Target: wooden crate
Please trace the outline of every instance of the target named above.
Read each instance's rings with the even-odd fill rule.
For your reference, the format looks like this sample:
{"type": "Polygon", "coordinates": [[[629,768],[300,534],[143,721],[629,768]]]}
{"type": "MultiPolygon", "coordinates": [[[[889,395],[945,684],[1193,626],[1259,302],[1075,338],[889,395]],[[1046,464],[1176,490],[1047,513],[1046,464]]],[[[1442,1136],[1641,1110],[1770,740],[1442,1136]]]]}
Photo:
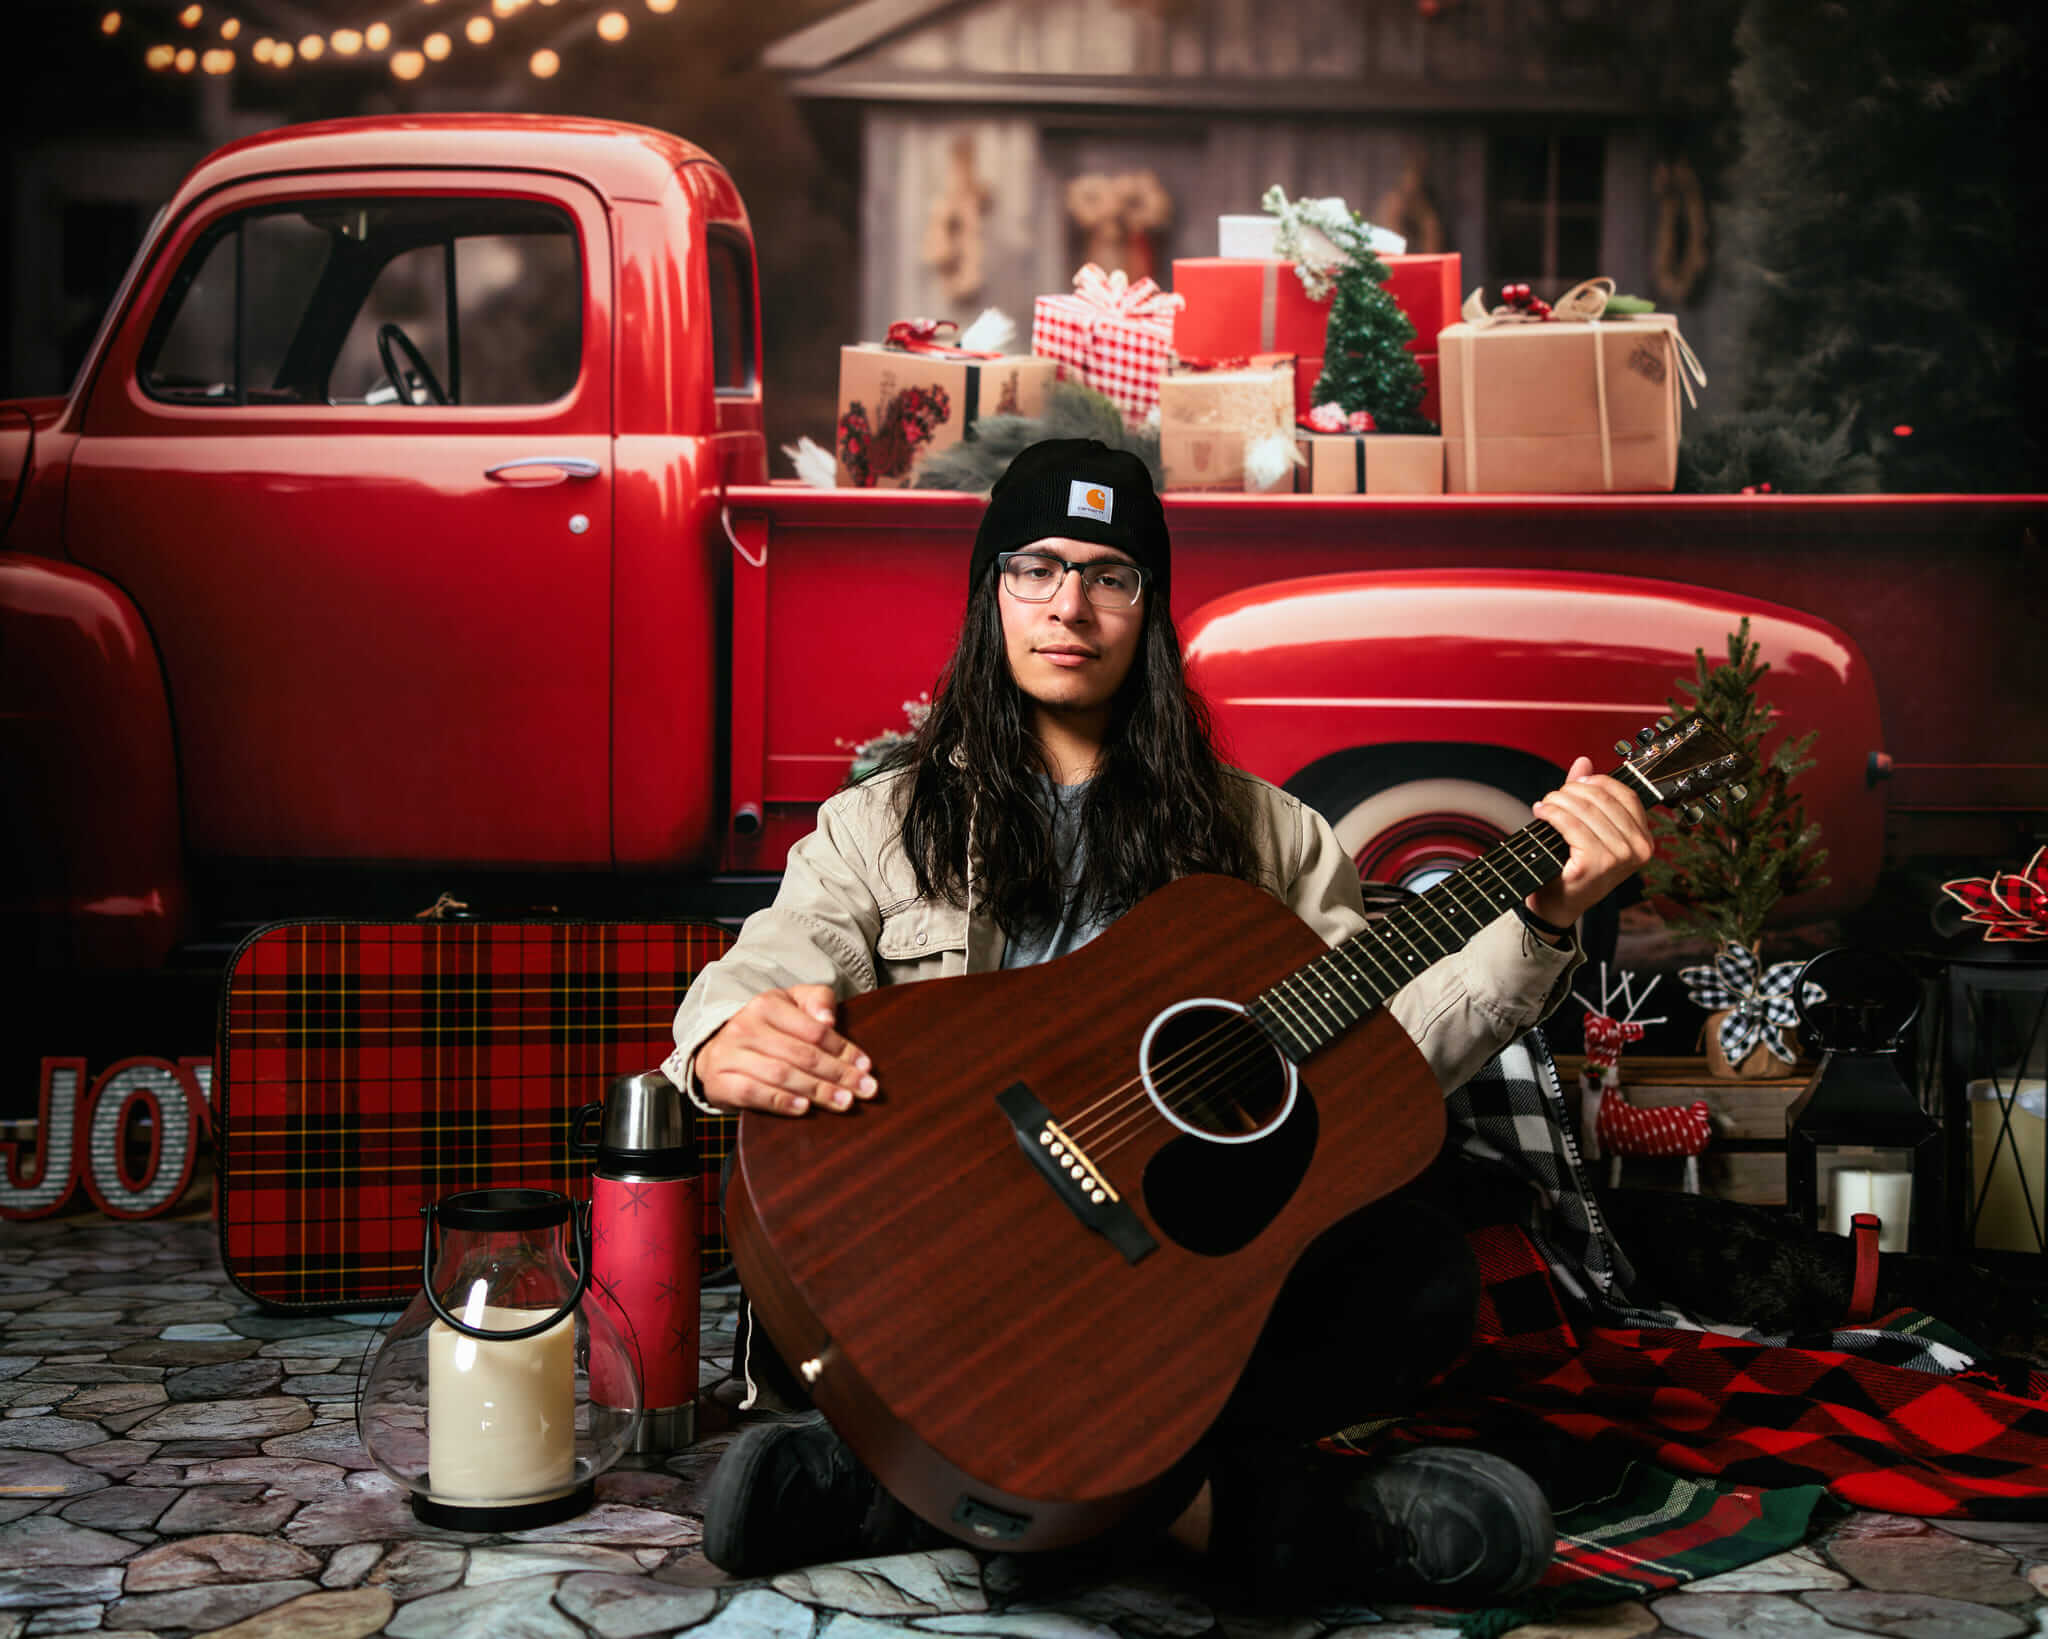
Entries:
{"type": "MultiPolygon", "coordinates": [[[[1720,1079],[1708,1074],[1703,1056],[1623,1055],[1621,1088],[1628,1101],[1641,1107],[1684,1106],[1701,1099],[1709,1105],[1714,1135],[1700,1162],[1702,1192],[1747,1203],[1775,1205],[1785,1203],[1785,1112],[1810,1084],[1811,1071],[1799,1070],[1782,1077],[1754,1080],[1720,1079]]],[[[1681,1187],[1682,1161],[1632,1158],[1624,1164],[1623,1183],[1638,1187],[1681,1187]]],[[[1569,1096],[1576,1085],[1582,1059],[1579,1055],[1559,1055],[1557,1062],[1569,1096]]],[[[1605,1159],[1593,1164],[1597,1182],[1605,1183],[1608,1169],[1605,1159]]]]}

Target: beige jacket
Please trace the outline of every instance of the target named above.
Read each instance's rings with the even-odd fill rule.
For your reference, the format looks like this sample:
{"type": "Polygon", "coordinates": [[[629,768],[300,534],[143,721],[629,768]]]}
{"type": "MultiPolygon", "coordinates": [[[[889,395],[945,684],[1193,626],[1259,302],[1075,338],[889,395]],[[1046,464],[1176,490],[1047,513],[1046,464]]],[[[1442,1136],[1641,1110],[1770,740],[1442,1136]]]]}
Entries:
{"type": "MultiPolygon", "coordinates": [[[[752,997],[766,990],[800,984],[827,984],[841,998],[884,985],[998,969],[1006,943],[1000,928],[979,910],[919,898],[893,799],[901,776],[868,781],[836,794],[821,806],[816,829],[791,849],[775,903],[749,917],[730,952],[701,971],[680,1005],[673,1028],[677,1045],[662,1069],[695,1100],[693,1064],[697,1049],[752,997]]],[[[1580,952],[1547,945],[1508,913],[1397,992],[1386,1005],[1419,1046],[1446,1092],[1462,1083],[1508,1042],[1547,1015],[1566,997],[1580,952]]],[[[1366,926],[1356,867],[1322,816],[1279,788],[1240,774],[1254,790],[1254,841],[1271,889],[1333,946],[1366,926]]]]}

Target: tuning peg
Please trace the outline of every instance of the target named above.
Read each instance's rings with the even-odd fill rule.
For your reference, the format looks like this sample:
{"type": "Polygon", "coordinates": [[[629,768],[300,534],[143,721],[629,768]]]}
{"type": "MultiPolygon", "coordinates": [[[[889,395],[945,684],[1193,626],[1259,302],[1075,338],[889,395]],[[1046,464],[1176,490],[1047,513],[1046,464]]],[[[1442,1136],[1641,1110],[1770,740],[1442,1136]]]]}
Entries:
{"type": "Polygon", "coordinates": [[[1707,808],[1717,815],[1724,813],[1724,805],[1720,793],[1710,793],[1703,799],[1707,808]]]}
{"type": "Polygon", "coordinates": [[[1686,804],[1682,811],[1688,825],[1697,826],[1704,822],[1705,816],[1705,811],[1699,804],[1686,804]]]}
{"type": "Polygon", "coordinates": [[[1667,715],[1659,718],[1656,725],[1658,730],[1668,730],[1674,726],[1675,719],[1667,715]]]}
{"type": "Polygon", "coordinates": [[[1633,755],[1634,745],[1629,740],[1617,740],[1614,744],[1614,752],[1625,760],[1629,759],[1633,755]]]}
{"type": "Polygon", "coordinates": [[[1727,789],[1727,794],[1730,800],[1736,802],[1741,802],[1746,800],[1749,794],[1747,788],[1740,783],[1731,785],[1727,789]]]}
{"type": "Polygon", "coordinates": [[[1649,727],[1644,727],[1638,731],[1637,739],[1640,744],[1646,746],[1652,743],[1655,738],[1656,731],[1649,727]]]}

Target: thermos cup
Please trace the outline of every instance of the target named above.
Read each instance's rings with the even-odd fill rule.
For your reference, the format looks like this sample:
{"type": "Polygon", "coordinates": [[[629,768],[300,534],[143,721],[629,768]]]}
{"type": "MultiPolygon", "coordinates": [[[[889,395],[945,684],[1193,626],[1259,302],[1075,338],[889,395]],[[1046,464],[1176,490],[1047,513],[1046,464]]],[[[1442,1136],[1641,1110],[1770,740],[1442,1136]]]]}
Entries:
{"type": "MultiPolygon", "coordinates": [[[[679,1450],[695,1441],[700,1312],[699,1290],[700,1164],[693,1119],[682,1093],[659,1070],[615,1078],[603,1103],[579,1110],[576,1149],[596,1154],[591,1197],[592,1276],[589,1300],[602,1306],[626,1342],[639,1369],[643,1410],[632,1449],[643,1452],[679,1450]],[[599,1122],[595,1145],[586,1137],[591,1120],[599,1122]]],[[[593,1362],[591,1397],[598,1404],[609,1404],[593,1362]]]]}

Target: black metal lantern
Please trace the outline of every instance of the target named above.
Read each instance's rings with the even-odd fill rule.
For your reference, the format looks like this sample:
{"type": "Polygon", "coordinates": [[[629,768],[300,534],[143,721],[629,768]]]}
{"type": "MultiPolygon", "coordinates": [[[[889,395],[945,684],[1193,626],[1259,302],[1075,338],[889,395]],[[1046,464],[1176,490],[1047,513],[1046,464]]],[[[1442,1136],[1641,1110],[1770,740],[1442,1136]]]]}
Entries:
{"type": "Polygon", "coordinates": [[[1787,1190],[1789,1206],[1807,1227],[1847,1234],[1856,1212],[1874,1212],[1881,1220],[1880,1248],[1889,1251],[1938,1252],[1945,1236],[1942,1128],[1922,1106],[1899,1069],[1899,1042],[1918,1010],[1918,983],[1904,963],[1884,952],[1835,947],[1807,962],[1793,988],[1804,1030],[1824,1056],[1805,1092],[1787,1110],[1787,1190]]]}
{"type": "Polygon", "coordinates": [[[1957,1136],[1950,1170],[1956,1203],[1957,1249],[1966,1254],[2001,1253],[2048,1257],[2048,1201],[2044,1201],[2044,1173],[2048,1173],[2048,982],[2048,949],[1988,945],[1965,960],[1950,960],[1946,981],[1946,1028],[1942,1070],[1948,1120],[1957,1136]]]}

